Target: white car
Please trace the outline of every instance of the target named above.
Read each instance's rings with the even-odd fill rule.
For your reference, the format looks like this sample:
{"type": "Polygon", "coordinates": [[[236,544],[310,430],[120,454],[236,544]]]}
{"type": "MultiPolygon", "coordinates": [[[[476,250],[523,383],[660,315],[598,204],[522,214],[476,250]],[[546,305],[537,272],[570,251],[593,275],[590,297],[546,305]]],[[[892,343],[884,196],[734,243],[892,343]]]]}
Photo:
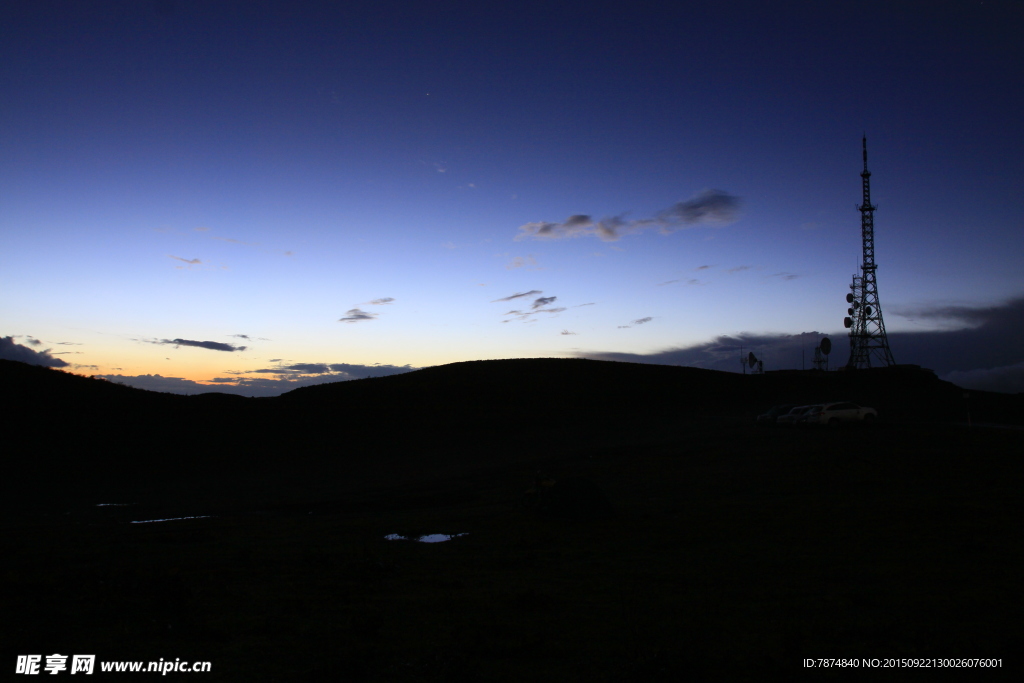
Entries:
{"type": "Polygon", "coordinates": [[[877,419],[877,411],[873,408],[860,406],[850,402],[834,402],[815,406],[815,410],[810,411],[800,417],[799,424],[816,425],[827,425],[836,426],[846,423],[869,423],[877,419]]]}

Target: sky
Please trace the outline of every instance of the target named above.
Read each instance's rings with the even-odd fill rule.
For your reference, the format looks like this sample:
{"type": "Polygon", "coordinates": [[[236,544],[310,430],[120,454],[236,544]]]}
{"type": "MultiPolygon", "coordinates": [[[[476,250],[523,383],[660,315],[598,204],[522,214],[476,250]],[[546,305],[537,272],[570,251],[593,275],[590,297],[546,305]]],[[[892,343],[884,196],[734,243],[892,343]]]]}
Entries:
{"type": "Polygon", "coordinates": [[[946,2],[496,3],[376,3],[41,0],[3,3],[0,25],[0,355],[161,391],[224,391],[267,397],[305,384],[390,374],[468,359],[579,357],[741,370],[740,356],[754,350],[767,370],[807,367],[823,334],[833,339],[832,367],[846,363],[845,296],[861,261],[861,142],[868,138],[879,298],[894,357],[971,388],[1024,392],[1024,142],[1019,123],[1024,116],[1024,5],[1016,1],[946,2]]]}

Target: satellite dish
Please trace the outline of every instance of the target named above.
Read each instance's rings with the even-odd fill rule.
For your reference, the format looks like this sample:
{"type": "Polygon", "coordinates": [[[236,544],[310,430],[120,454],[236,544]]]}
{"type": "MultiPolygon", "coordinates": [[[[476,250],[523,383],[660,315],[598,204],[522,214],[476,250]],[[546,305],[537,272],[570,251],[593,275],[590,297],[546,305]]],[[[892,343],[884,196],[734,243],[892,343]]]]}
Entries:
{"type": "Polygon", "coordinates": [[[853,294],[849,292],[846,296],[846,301],[849,303],[853,303],[854,299],[853,294]]]}
{"type": "Polygon", "coordinates": [[[855,310],[859,308],[860,307],[860,303],[858,301],[854,301],[853,303],[853,307],[855,310]]]}
{"type": "Polygon", "coordinates": [[[872,310],[870,306],[865,306],[864,308],[864,312],[866,316],[871,316],[872,312],[872,310]]]}
{"type": "Polygon", "coordinates": [[[852,308],[848,308],[848,313],[851,317],[854,313],[854,309],[852,308]]]}
{"type": "Polygon", "coordinates": [[[820,347],[821,351],[824,355],[828,355],[831,350],[831,341],[826,337],[821,340],[820,347]]]}
{"type": "Polygon", "coordinates": [[[849,317],[845,317],[844,320],[844,328],[848,328],[852,327],[852,319],[849,317]]]}
{"type": "Polygon", "coordinates": [[[752,351],[748,355],[748,364],[750,368],[754,368],[757,362],[757,360],[752,351]]]}

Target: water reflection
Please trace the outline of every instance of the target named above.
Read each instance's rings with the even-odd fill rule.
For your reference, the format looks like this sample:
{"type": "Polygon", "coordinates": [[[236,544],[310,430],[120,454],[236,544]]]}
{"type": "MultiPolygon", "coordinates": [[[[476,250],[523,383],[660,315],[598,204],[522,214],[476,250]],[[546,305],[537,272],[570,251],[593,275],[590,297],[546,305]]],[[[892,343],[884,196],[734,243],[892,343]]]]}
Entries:
{"type": "Polygon", "coordinates": [[[398,534],[389,534],[385,536],[385,540],[412,540],[425,543],[435,543],[447,541],[456,538],[467,535],[467,533],[461,533],[457,534],[434,534],[422,535],[418,537],[412,538],[398,534]]]}

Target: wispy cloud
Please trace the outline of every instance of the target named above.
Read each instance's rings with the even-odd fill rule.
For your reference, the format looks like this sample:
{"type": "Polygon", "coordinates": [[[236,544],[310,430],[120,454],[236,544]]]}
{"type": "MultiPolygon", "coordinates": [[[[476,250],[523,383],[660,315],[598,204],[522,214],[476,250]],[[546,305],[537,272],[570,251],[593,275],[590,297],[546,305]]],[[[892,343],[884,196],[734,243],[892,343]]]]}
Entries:
{"type": "Polygon", "coordinates": [[[358,308],[354,308],[347,311],[345,316],[339,319],[338,322],[351,323],[356,323],[375,319],[380,314],[365,312],[358,308]]]}
{"type": "Polygon", "coordinates": [[[235,346],[225,343],[210,341],[200,341],[177,338],[172,340],[165,339],[157,340],[144,340],[148,343],[162,345],[172,345],[176,347],[184,346],[193,347],[226,352],[234,352],[246,350],[247,346],[235,346]]]}
{"type": "Polygon", "coordinates": [[[779,272],[781,273],[776,273],[768,277],[777,277],[785,281],[790,281],[799,278],[801,275],[797,274],[786,272],[779,272]]]}
{"type": "Polygon", "coordinates": [[[556,296],[551,296],[549,297],[539,297],[532,303],[531,308],[534,309],[538,309],[543,307],[549,304],[554,302],[557,298],[556,296]]]}
{"type": "Polygon", "coordinates": [[[181,261],[190,265],[198,265],[204,263],[198,258],[188,259],[181,257],[168,254],[170,258],[181,261]]]}
{"type": "Polygon", "coordinates": [[[749,270],[753,267],[749,265],[743,265],[730,268],[725,271],[727,273],[735,273],[749,270]]]}
{"type": "Polygon", "coordinates": [[[517,293],[503,298],[497,299],[492,301],[492,303],[497,302],[509,301],[515,299],[523,297],[531,296],[537,294],[541,294],[543,290],[530,290],[530,291],[521,293],[517,293]]]}
{"type": "Polygon", "coordinates": [[[369,305],[387,305],[392,303],[396,300],[392,297],[385,297],[381,298],[375,299],[368,302],[369,305]]]}
{"type": "Polygon", "coordinates": [[[529,270],[539,270],[541,269],[535,259],[531,254],[524,257],[520,256],[514,257],[505,267],[509,270],[523,268],[529,270]]]}
{"type": "Polygon", "coordinates": [[[651,317],[644,317],[632,321],[632,325],[642,325],[648,323],[654,319],[651,317]]]}
{"type": "Polygon", "coordinates": [[[578,333],[563,329],[560,334],[564,336],[575,335],[578,333]]]}
{"type": "Polygon", "coordinates": [[[621,215],[598,220],[587,214],[576,214],[559,223],[545,221],[528,223],[520,226],[516,240],[533,239],[544,240],[569,238],[594,235],[605,241],[616,241],[623,235],[654,228],[665,234],[701,224],[724,225],[735,221],[740,203],[739,198],[720,190],[704,190],[688,200],[677,203],[659,212],[653,218],[627,220],[621,215]]]}

